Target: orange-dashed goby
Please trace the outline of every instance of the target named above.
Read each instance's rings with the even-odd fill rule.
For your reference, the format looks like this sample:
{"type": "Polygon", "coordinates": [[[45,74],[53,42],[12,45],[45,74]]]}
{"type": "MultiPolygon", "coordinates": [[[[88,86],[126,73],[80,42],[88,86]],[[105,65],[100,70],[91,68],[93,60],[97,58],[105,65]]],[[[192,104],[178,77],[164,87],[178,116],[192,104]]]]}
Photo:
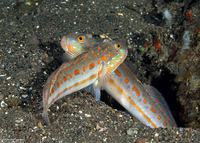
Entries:
{"type": "Polygon", "coordinates": [[[128,67],[123,62],[110,76],[110,78],[108,82],[107,82],[102,86],[106,91],[109,94],[134,116],[140,120],[143,123],[153,128],[163,127],[164,128],[168,127],[169,128],[174,127],[178,127],[177,126],[169,109],[166,103],[166,102],[162,96],[154,87],[146,85],[144,85],[136,78],[128,67]]]}
{"type": "MultiPolygon", "coordinates": [[[[87,52],[84,52],[74,59],[68,62],[64,63],[54,72],[51,75],[47,80],[44,87],[43,92],[43,117],[47,124],[50,124],[49,119],[47,114],[47,110],[54,102],[63,97],[69,94],[84,88],[94,83],[95,83],[97,89],[99,89],[105,81],[109,79],[110,78],[108,78],[112,71],[113,71],[123,62],[127,55],[127,48],[121,44],[120,43],[116,43],[112,41],[107,41],[107,42],[99,44],[98,46],[92,49],[87,50],[87,52]]],[[[70,46],[74,47],[74,43],[69,42],[70,46]]],[[[79,40],[85,40],[80,38],[79,40]]]]}
{"type": "MultiPolygon", "coordinates": [[[[156,128],[161,127],[166,128],[177,127],[176,123],[168,107],[166,102],[161,94],[158,90],[153,87],[149,85],[144,85],[136,78],[128,67],[123,62],[117,69],[110,74],[110,76],[109,80],[102,85],[102,88],[108,93],[117,101],[127,110],[134,116],[140,120],[144,124],[153,128],[156,128]]],[[[83,45],[78,41],[79,47],[82,51],[83,52],[88,50],[87,44],[83,45]]],[[[100,92],[97,90],[95,92],[98,101],[100,98],[100,92]]],[[[69,54],[67,50],[67,45],[61,47],[66,51],[66,54],[69,54]]],[[[78,54],[77,52],[77,55],[73,55],[75,58],[78,54]]],[[[64,39],[66,38],[68,37],[64,37],[64,39]]],[[[75,38],[77,38],[76,35],[75,38]]],[[[91,45],[88,46],[91,47],[91,45]]],[[[92,85],[95,86],[95,84],[92,85]]],[[[90,40],[88,39],[91,42],[90,40]]]]}

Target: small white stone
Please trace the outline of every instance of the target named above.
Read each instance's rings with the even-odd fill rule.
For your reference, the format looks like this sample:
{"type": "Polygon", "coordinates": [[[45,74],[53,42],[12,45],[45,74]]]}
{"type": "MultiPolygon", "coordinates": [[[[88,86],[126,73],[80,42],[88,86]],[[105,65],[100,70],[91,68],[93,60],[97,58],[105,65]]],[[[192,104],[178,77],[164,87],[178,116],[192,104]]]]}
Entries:
{"type": "Polygon", "coordinates": [[[20,123],[20,121],[19,120],[15,120],[16,123],[20,123]]]}
{"type": "Polygon", "coordinates": [[[3,100],[1,103],[1,107],[3,107],[7,106],[7,105],[3,100]]]}
{"type": "Polygon", "coordinates": [[[91,115],[89,114],[85,114],[86,117],[91,117],[91,115]]]}
{"type": "Polygon", "coordinates": [[[11,79],[11,77],[7,77],[7,80],[11,79]]]}
{"type": "Polygon", "coordinates": [[[29,95],[22,95],[23,98],[25,98],[29,95]]]}
{"type": "Polygon", "coordinates": [[[157,133],[156,132],[155,137],[158,137],[160,135],[157,133]]]}
{"type": "Polygon", "coordinates": [[[59,106],[57,106],[57,110],[59,110],[59,106]]]}

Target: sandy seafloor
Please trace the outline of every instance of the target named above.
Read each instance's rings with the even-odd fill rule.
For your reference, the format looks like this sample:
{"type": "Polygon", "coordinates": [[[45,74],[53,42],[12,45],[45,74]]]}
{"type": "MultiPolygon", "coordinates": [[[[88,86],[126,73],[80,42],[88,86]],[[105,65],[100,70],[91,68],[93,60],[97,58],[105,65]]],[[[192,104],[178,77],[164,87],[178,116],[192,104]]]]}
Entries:
{"type": "Polygon", "coordinates": [[[100,0],[96,1],[90,0],[43,0],[39,1],[35,0],[1,0],[0,3],[0,117],[0,142],[89,142],[136,142],[140,143],[147,142],[199,142],[200,138],[199,127],[200,129],[200,116],[199,112],[200,104],[200,33],[200,3],[196,0],[164,0],[159,2],[148,0],[100,0]],[[125,110],[117,104],[104,92],[101,100],[98,104],[90,93],[84,92],[82,97],[79,93],[71,94],[55,103],[50,109],[49,116],[51,121],[51,125],[47,127],[41,115],[43,109],[38,107],[42,101],[42,90],[45,82],[51,73],[61,65],[63,52],[60,46],[61,37],[69,33],[75,32],[92,34],[98,39],[99,35],[105,35],[114,40],[120,41],[129,47],[129,54],[126,61],[133,72],[143,83],[150,84],[156,87],[163,95],[168,103],[174,117],[179,127],[175,129],[152,129],[142,124],[141,122],[127,114],[125,110]],[[164,19],[164,12],[169,12],[171,15],[171,19],[164,19]],[[189,33],[185,37],[186,40],[182,40],[185,33],[189,33]]]}

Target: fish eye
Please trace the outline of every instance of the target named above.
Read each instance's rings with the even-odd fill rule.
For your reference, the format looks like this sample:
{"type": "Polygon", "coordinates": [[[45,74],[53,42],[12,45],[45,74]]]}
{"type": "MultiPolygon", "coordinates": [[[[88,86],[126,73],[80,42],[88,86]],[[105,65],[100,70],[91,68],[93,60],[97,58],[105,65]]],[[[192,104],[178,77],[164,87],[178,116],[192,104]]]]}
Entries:
{"type": "Polygon", "coordinates": [[[77,38],[80,43],[81,41],[81,43],[85,41],[85,37],[84,36],[80,36],[77,38]]]}
{"type": "Polygon", "coordinates": [[[115,46],[115,47],[118,51],[121,47],[121,44],[119,43],[118,42],[115,46]]]}

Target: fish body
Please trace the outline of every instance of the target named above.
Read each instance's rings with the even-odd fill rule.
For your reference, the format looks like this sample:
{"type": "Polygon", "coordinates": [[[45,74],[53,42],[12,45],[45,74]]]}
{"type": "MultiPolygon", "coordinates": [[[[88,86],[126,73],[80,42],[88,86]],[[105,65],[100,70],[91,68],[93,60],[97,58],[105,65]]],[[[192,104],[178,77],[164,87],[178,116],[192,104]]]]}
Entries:
{"type": "MultiPolygon", "coordinates": [[[[43,91],[43,117],[47,124],[50,124],[49,119],[47,113],[47,109],[56,101],[61,98],[74,92],[84,88],[94,83],[95,83],[95,87],[98,88],[102,86],[103,82],[107,80],[109,76],[109,74],[117,68],[123,61],[126,58],[127,54],[127,48],[118,43],[115,43],[111,41],[107,41],[107,42],[100,44],[96,47],[94,49],[86,50],[88,51],[82,53],[74,59],[73,59],[69,62],[63,63],[56,71],[52,73],[45,84],[43,91]],[[115,59],[121,59],[119,60],[115,61],[117,60],[115,59]]],[[[72,43],[68,43],[69,46],[72,43]]]]}
{"type": "Polygon", "coordinates": [[[151,127],[152,128],[156,128],[160,127],[167,128],[176,127],[176,124],[170,111],[165,101],[160,93],[153,87],[149,86],[145,86],[136,78],[128,67],[123,63],[110,75],[110,79],[101,87],[109,94],[134,116],[140,120],[140,121],[146,125],[151,127]],[[147,89],[144,88],[146,87],[147,89]],[[154,97],[152,96],[155,95],[154,97]]]}
{"type": "MultiPolygon", "coordinates": [[[[124,107],[127,110],[134,116],[140,120],[140,121],[146,125],[151,127],[152,128],[156,128],[161,127],[166,128],[177,127],[176,123],[168,107],[166,102],[161,94],[158,90],[151,86],[142,84],[138,78],[134,76],[130,69],[123,62],[115,71],[111,72],[109,80],[105,82],[102,86],[102,88],[124,107]]],[[[91,49],[91,46],[88,48],[86,44],[82,46],[80,43],[80,47],[83,52],[89,50],[87,49],[91,49]]],[[[97,97],[96,98],[98,101],[100,98],[100,93],[99,88],[97,88],[95,93],[97,97]]],[[[66,52],[66,54],[69,54],[67,50],[66,51],[67,47],[62,47],[66,52]]],[[[93,83],[94,88],[95,87],[95,83],[93,83]]],[[[73,55],[74,57],[78,55],[77,53],[77,55],[73,55]]]]}

